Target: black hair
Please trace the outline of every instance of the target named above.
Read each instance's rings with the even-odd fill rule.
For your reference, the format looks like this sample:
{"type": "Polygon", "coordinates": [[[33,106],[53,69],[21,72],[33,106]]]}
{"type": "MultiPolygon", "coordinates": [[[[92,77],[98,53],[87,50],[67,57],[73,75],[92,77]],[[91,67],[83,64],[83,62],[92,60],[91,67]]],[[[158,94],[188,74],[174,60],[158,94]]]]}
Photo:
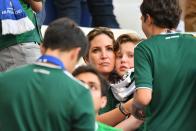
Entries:
{"type": "Polygon", "coordinates": [[[72,75],[76,77],[76,76],[81,74],[84,73],[91,73],[97,76],[101,84],[101,95],[103,96],[107,96],[109,84],[108,83],[102,75],[93,67],[89,65],[83,65],[81,66],[80,66],[73,71],[72,75]]]}
{"type": "Polygon", "coordinates": [[[78,27],[76,23],[70,19],[63,17],[65,18],[61,18],[54,21],[50,24],[49,25],[45,33],[43,44],[43,47],[53,49],[51,50],[58,49],[62,51],[68,51],[74,48],[80,47],[81,48],[78,59],[79,58],[85,55],[87,51],[88,45],[88,41],[82,30],[78,27]]]}
{"type": "Polygon", "coordinates": [[[147,17],[147,15],[150,15],[153,19],[154,24],[159,27],[164,28],[173,29],[177,27],[180,20],[181,15],[181,11],[182,12],[179,4],[179,0],[143,0],[142,5],[141,3],[140,9],[145,21],[147,17]]]}

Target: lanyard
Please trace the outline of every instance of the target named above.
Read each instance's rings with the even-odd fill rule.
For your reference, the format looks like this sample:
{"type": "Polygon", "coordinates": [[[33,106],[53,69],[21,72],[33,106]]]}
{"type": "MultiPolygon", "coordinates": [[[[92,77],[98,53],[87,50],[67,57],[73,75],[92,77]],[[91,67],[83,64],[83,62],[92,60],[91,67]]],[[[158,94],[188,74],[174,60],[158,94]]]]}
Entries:
{"type": "Polygon", "coordinates": [[[59,66],[61,69],[65,69],[63,62],[57,58],[53,56],[47,55],[43,55],[39,58],[38,58],[37,62],[38,60],[38,62],[49,63],[59,66]]]}

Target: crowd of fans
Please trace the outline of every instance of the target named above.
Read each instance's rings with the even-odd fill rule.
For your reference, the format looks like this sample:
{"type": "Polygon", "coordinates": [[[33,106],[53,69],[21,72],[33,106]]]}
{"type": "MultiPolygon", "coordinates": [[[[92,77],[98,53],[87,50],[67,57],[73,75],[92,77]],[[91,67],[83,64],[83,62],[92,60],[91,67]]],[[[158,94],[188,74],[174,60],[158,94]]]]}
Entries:
{"type": "Polygon", "coordinates": [[[7,131],[106,131],[195,131],[196,127],[195,123],[196,119],[196,81],[195,77],[196,73],[196,37],[189,32],[196,32],[196,0],[185,0],[185,6],[181,7],[178,0],[143,0],[140,6],[142,29],[147,38],[144,39],[137,34],[130,33],[122,34],[115,40],[114,33],[110,28],[120,28],[113,12],[112,0],[89,0],[85,1],[73,0],[58,0],[52,1],[55,13],[55,19],[50,22],[43,38],[40,32],[41,26],[45,19],[42,8],[46,8],[47,1],[35,0],[2,0],[0,6],[0,19],[1,23],[0,48],[0,131],[7,131]],[[94,27],[86,36],[80,27],[81,20],[82,2],[87,2],[92,18],[91,26],[94,27]],[[185,32],[177,32],[176,29],[183,15],[185,23],[185,32]],[[76,68],[76,65],[82,57],[85,64],[76,68]]]}

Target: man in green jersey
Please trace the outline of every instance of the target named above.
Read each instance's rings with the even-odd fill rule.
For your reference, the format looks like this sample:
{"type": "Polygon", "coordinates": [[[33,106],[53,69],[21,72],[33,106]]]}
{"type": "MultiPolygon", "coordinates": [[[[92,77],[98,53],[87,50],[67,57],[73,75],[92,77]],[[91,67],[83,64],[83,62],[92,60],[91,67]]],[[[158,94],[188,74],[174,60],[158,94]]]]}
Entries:
{"type": "MultiPolygon", "coordinates": [[[[34,11],[35,12],[38,12],[42,10],[42,0],[16,0],[19,1],[22,6],[23,9],[28,18],[32,22],[35,27],[34,29],[20,34],[10,34],[2,35],[1,32],[0,33],[0,72],[6,71],[7,69],[14,68],[21,65],[32,63],[40,56],[40,48],[39,44],[41,43],[41,35],[39,27],[37,26],[37,22],[34,11]]],[[[2,28],[0,26],[0,31],[1,31],[2,28]]],[[[10,27],[13,28],[15,27],[10,27]]]]}
{"type": "Polygon", "coordinates": [[[75,65],[81,56],[85,54],[87,47],[87,40],[84,34],[81,30],[72,20],[65,18],[61,18],[51,23],[46,31],[43,44],[42,52],[43,54],[36,63],[17,68],[0,74],[0,130],[3,131],[94,131],[95,121],[94,110],[91,96],[89,90],[81,83],[76,80],[69,72],[73,71],[75,65]]]}
{"type": "MultiPolygon", "coordinates": [[[[76,69],[75,70],[73,73],[74,76],[81,81],[87,84],[89,87],[90,88],[93,99],[95,111],[96,115],[98,115],[99,110],[105,106],[107,102],[107,95],[108,85],[106,81],[102,75],[95,69],[92,67],[88,65],[86,66],[81,66],[76,69]]],[[[118,129],[107,125],[100,122],[96,122],[96,130],[94,131],[121,131],[121,129],[118,129]]]]}
{"type": "Polygon", "coordinates": [[[196,38],[189,34],[183,34],[175,32],[175,29],[179,23],[181,12],[179,5],[178,0],[143,0],[140,9],[142,14],[141,18],[142,24],[142,28],[148,39],[143,41],[136,46],[134,53],[136,91],[130,111],[136,118],[144,120],[144,126],[143,130],[150,131],[195,131],[196,127],[195,120],[196,122],[196,78],[195,80],[196,72],[196,38]]]}

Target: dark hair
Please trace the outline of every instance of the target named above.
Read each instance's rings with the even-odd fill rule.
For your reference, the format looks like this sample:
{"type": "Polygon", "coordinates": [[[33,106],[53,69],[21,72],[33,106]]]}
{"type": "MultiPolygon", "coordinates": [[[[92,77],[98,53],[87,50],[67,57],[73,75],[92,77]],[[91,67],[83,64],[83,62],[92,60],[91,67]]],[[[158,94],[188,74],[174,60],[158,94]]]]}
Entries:
{"type": "Polygon", "coordinates": [[[105,34],[106,35],[110,38],[112,39],[113,43],[113,47],[115,47],[115,40],[113,32],[108,28],[106,27],[97,27],[95,28],[88,33],[87,36],[89,43],[88,49],[87,53],[84,58],[85,59],[88,57],[89,53],[90,52],[88,52],[91,45],[91,43],[90,42],[97,36],[101,34],[105,34]]]}
{"type": "Polygon", "coordinates": [[[81,49],[79,56],[80,57],[85,55],[88,47],[88,41],[86,37],[82,31],[77,25],[75,22],[68,18],[61,18],[54,21],[50,24],[49,25],[45,33],[43,45],[46,49],[49,48],[53,50],[56,49],[58,49],[62,51],[68,51],[74,48],[80,47],[81,49]]]}
{"type": "Polygon", "coordinates": [[[80,66],[74,70],[72,74],[76,77],[76,76],[81,74],[84,73],[91,73],[97,76],[101,84],[101,95],[103,96],[107,96],[108,91],[108,87],[109,85],[105,79],[96,69],[89,65],[84,65],[80,66]]]}
{"type": "Polygon", "coordinates": [[[140,37],[135,34],[130,34],[132,33],[128,34],[123,34],[118,37],[116,41],[116,45],[114,49],[115,53],[116,52],[120,50],[120,45],[124,43],[131,42],[136,45],[138,43],[142,40],[140,37]]]}
{"type": "Polygon", "coordinates": [[[177,27],[180,20],[181,14],[181,9],[179,4],[179,0],[143,0],[142,5],[141,3],[140,9],[145,21],[147,17],[147,15],[150,15],[153,19],[154,24],[159,27],[163,28],[167,28],[172,29],[177,27]]]}

